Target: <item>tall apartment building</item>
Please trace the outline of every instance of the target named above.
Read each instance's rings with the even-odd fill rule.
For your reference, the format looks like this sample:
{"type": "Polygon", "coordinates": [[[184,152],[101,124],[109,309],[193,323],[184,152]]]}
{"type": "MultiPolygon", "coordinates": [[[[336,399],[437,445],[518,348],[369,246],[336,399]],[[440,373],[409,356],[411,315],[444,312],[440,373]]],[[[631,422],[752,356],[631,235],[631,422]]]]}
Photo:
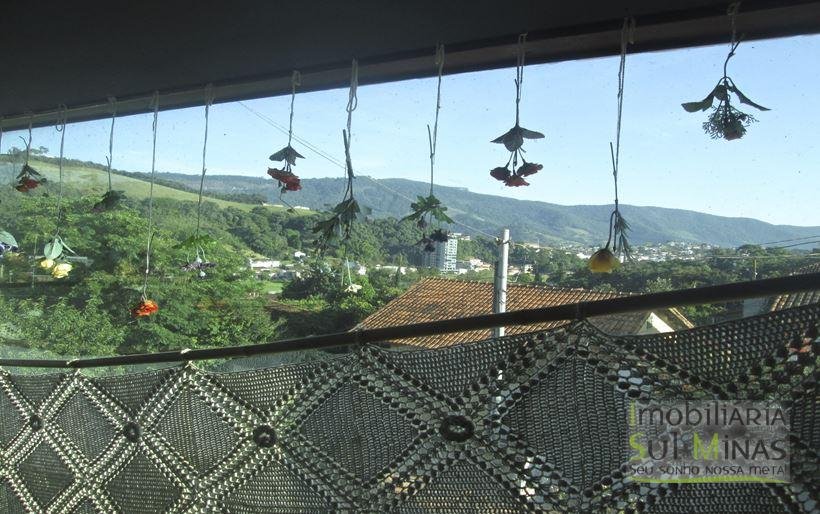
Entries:
{"type": "Polygon", "coordinates": [[[425,267],[435,267],[441,272],[456,272],[456,260],[457,256],[458,240],[451,236],[446,243],[435,243],[436,247],[435,252],[424,252],[422,259],[422,265],[425,267]]]}

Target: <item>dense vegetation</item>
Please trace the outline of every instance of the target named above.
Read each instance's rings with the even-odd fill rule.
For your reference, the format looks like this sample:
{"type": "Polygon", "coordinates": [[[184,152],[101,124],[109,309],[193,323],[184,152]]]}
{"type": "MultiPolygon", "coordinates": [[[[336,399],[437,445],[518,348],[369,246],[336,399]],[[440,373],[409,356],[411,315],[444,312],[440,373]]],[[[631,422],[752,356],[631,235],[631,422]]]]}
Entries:
{"type": "MultiPolygon", "coordinates": [[[[261,341],[348,329],[420,278],[423,273],[373,269],[374,264],[415,265],[419,260],[419,230],[413,223],[400,223],[392,218],[366,219],[356,225],[347,248],[334,248],[321,257],[314,252],[312,227],[321,214],[207,200],[203,206],[203,230],[218,242],[207,250],[206,259],[218,264],[201,280],[196,273],[180,269],[194,257],[177,245],[195,232],[196,202],[169,197],[155,198],[153,214],[156,227],[147,295],[159,302],[160,312],[146,319],[132,319],[129,309],[139,300],[146,254],[147,200],[141,186],[126,190],[126,202],[114,210],[94,214],[91,206],[100,199],[98,190],[90,195],[85,184],[66,181],[59,235],[87,264],[75,263],[75,269],[64,279],[55,280],[38,266],[45,242],[56,233],[56,183],[52,182],[23,195],[9,187],[9,176],[0,178],[0,228],[15,235],[22,249],[19,254],[6,253],[0,261],[0,340],[21,350],[14,355],[30,352],[64,355],[96,355],[257,343],[261,341]],[[308,254],[300,264],[301,277],[285,284],[280,297],[270,298],[271,282],[258,280],[247,267],[247,259],[262,257],[291,260],[298,249],[308,254]],[[369,268],[367,276],[347,275],[345,262],[364,264],[369,268]],[[350,291],[351,282],[360,287],[350,291]]],[[[532,273],[522,274],[512,280],[564,286],[639,292],[699,286],[789,273],[813,259],[784,249],[765,249],[755,246],[713,251],[708,258],[693,261],[635,262],[609,275],[590,275],[581,259],[562,249],[513,247],[510,264],[532,267],[532,273]]],[[[495,241],[478,237],[459,244],[459,258],[476,257],[492,263],[496,250],[495,241]]],[[[687,310],[693,320],[702,323],[721,318],[725,305],[687,310]]],[[[491,280],[491,272],[463,274],[462,279],[491,280]]]]}

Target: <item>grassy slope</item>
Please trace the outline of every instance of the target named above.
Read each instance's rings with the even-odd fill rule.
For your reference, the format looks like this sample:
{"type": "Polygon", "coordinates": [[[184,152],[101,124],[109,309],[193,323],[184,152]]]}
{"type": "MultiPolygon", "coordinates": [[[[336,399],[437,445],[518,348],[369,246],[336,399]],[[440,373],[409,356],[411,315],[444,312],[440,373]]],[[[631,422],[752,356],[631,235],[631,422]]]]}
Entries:
{"type": "MultiPolygon", "coordinates": [[[[64,183],[76,188],[81,188],[85,194],[101,194],[107,190],[108,184],[107,174],[103,171],[81,166],[64,166],[64,183]]],[[[145,181],[119,175],[112,175],[113,189],[124,191],[128,197],[136,199],[149,197],[150,184],[145,181]]],[[[197,201],[197,194],[159,185],[154,185],[154,198],[169,198],[184,201],[197,201]]],[[[32,159],[30,164],[39,172],[51,182],[56,184],[59,178],[57,165],[32,159]]],[[[251,210],[256,205],[228,201],[209,197],[208,201],[223,207],[231,207],[247,211],[251,210]]],[[[8,164],[0,164],[0,176],[4,175],[7,181],[8,164]]],[[[268,208],[282,210],[281,206],[268,208]]]]}

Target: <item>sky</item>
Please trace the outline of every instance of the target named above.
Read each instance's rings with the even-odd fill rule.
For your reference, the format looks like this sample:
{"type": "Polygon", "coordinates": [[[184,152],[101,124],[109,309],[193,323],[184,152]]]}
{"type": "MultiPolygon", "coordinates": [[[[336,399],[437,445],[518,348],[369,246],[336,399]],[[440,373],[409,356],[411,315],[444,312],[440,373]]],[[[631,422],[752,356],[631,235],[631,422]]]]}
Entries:
{"type": "MultiPolygon", "coordinates": [[[[708,113],[686,113],[679,103],[705,98],[721,76],[728,45],[630,55],[627,59],[619,181],[620,203],[687,209],[725,216],[751,217],[777,224],[820,226],[817,123],[820,119],[820,65],[820,35],[742,43],[729,66],[729,74],[748,97],[773,110],[764,113],[748,109],[758,120],[742,140],[711,140],[700,128],[708,113]]],[[[436,164],[436,183],[483,193],[561,204],[611,204],[614,196],[608,143],[615,139],[618,57],[529,66],[525,68],[521,106],[521,126],[544,133],[547,138],[525,142],[526,158],[544,166],[527,187],[507,188],[489,176],[489,169],[506,164],[508,154],[502,145],[489,143],[514,125],[514,67],[498,70],[444,76],[436,164]]],[[[358,108],[353,114],[352,162],[357,175],[429,181],[427,125],[434,120],[436,79],[420,79],[358,87],[358,108]]],[[[287,126],[290,97],[277,97],[237,103],[219,104],[211,108],[207,163],[208,173],[265,176],[270,154],[286,145],[287,136],[250,111],[287,126]]],[[[344,160],[341,131],[346,121],[347,89],[297,94],[293,133],[337,159],[344,160]]],[[[205,109],[201,107],[159,113],[157,171],[200,173],[205,109]]],[[[135,115],[116,119],[113,167],[130,171],[151,171],[151,115],[135,115]]],[[[65,156],[104,163],[108,148],[109,119],[67,126],[65,156]]],[[[298,162],[295,172],[303,178],[342,176],[344,171],[301,145],[293,144],[307,158],[298,162]]],[[[59,135],[52,126],[33,130],[33,147],[46,146],[54,156],[59,148],[59,135]]],[[[0,151],[21,143],[18,132],[4,134],[0,151]]]]}

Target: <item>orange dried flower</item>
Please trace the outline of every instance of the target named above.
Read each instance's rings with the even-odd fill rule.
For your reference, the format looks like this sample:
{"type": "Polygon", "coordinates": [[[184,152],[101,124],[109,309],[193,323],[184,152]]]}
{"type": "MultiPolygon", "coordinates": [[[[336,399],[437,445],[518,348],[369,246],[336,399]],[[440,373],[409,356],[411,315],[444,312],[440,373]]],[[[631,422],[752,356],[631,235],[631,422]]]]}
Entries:
{"type": "Polygon", "coordinates": [[[144,299],[131,310],[132,316],[136,318],[150,316],[158,311],[158,305],[155,301],[148,299],[144,299]]]}

